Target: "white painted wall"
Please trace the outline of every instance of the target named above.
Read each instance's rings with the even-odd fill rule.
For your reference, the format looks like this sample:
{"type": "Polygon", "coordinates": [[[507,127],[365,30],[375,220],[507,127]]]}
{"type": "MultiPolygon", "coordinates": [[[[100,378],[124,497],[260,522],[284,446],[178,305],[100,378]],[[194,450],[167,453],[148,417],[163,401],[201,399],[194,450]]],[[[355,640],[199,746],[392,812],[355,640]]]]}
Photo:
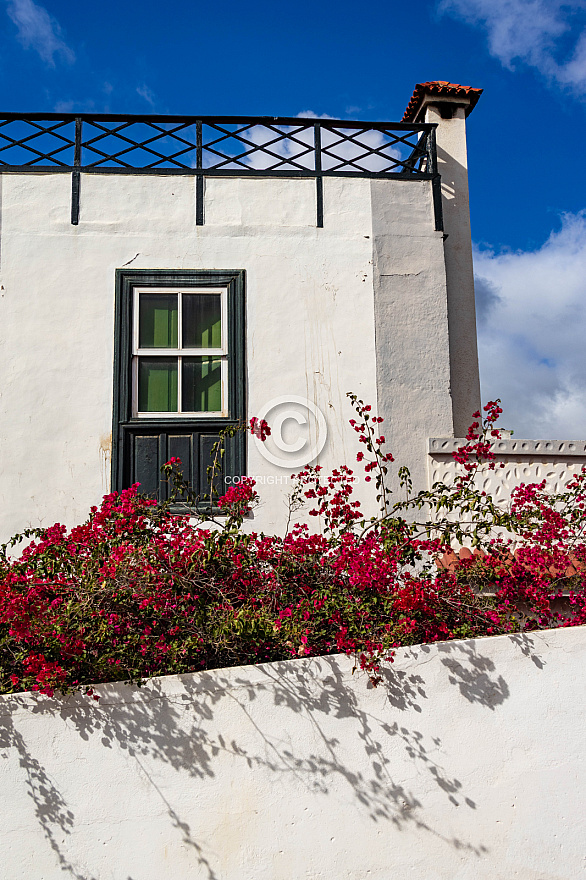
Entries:
{"type": "Polygon", "coordinates": [[[1,798],[0,872],[3,880],[75,878],[79,880],[288,880],[300,878],[327,880],[577,880],[585,874],[586,774],[584,761],[586,628],[578,628],[401,649],[381,686],[373,690],[345,657],[301,660],[158,679],[140,690],[119,684],[100,687],[100,705],[79,696],[61,702],[25,695],[0,697],[1,798]]]}
{"type": "Polygon", "coordinates": [[[436,96],[429,94],[424,97],[419,117],[437,125],[436,134],[438,170],[441,176],[441,191],[445,240],[445,260],[447,281],[454,431],[457,437],[465,435],[473,412],[480,408],[480,383],[479,379],[473,269],[468,182],[468,165],[466,131],[466,114],[470,102],[468,98],[436,96]],[[442,118],[438,104],[453,108],[451,118],[442,118]]]}
{"type": "Polygon", "coordinates": [[[385,418],[384,436],[399,465],[409,465],[415,486],[425,486],[426,476],[420,450],[427,442],[425,431],[428,425],[442,425],[446,435],[453,434],[452,387],[449,352],[448,299],[442,233],[434,229],[430,214],[429,182],[398,181],[389,200],[385,181],[372,180],[374,260],[374,300],[378,405],[379,415],[385,418]],[[404,222],[407,215],[414,219],[409,225],[404,222]]]}
{"type": "MultiPolygon", "coordinates": [[[[109,488],[112,409],[112,378],[115,268],[246,269],[249,416],[257,414],[266,402],[281,395],[298,395],[315,403],[325,414],[330,435],[318,462],[327,470],[356,458],[355,436],[346,423],[352,413],[344,395],[351,389],[391,418],[385,434],[398,461],[411,465],[418,484],[426,484],[426,437],[452,434],[445,271],[440,233],[434,231],[431,189],[429,182],[330,178],[324,180],[324,229],[315,228],[315,182],[311,180],[221,178],[206,181],[205,226],[195,226],[195,180],[178,176],[82,175],[80,225],[70,225],[71,180],[69,174],[2,174],[0,191],[0,361],[3,377],[0,400],[0,540],[29,525],[76,524],[109,488]]],[[[276,532],[284,527],[286,486],[261,485],[263,503],[250,527],[276,532]]],[[[289,469],[275,471],[250,443],[248,473],[264,477],[288,475],[289,469]]]]}

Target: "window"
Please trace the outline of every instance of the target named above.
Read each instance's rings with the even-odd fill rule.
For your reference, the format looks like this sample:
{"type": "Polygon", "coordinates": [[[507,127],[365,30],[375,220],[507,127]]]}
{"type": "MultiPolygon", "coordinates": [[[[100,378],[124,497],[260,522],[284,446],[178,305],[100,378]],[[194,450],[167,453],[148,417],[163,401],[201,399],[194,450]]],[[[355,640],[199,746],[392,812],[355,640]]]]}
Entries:
{"type": "Polygon", "coordinates": [[[227,338],[227,288],[169,289],[136,287],[134,291],[133,402],[133,414],[139,417],[186,415],[190,417],[227,416],[227,371],[228,361],[227,338]]]}
{"type": "MultiPolygon", "coordinates": [[[[138,481],[146,494],[164,498],[169,488],[160,478],[160,466],[173,455],[181,458],[185,475],[198,495],[205,495],[207,487],[207,469],[211,462],[211,450],[222,428],[245,418],[245,358],[244,271],[193,270],[173,271],[136,270],[132,271],[117,270],[114,381],[114,410],[112,488],[122,489],[138,481]]],[[[227,442],[223,477],[245,473],[245,435],[241,433],[227,442]]]]}

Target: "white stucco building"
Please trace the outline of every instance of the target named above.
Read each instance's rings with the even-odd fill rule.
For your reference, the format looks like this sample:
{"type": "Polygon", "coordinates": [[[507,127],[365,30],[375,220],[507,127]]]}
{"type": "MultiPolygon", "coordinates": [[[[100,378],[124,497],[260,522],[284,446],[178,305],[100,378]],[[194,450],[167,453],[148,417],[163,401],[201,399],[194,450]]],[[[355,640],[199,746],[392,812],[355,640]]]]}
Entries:
{"type": "Polygon", "coordinates": [[[75,524],[107,492],[139,481],[147,493],[161,491],[159,468],[171,455],[179,456],[196,489],[204,492],[210,449],[222,425],[262,415],[274,428],[266,447],[242,436],[228,444],[225,476],[256,476],[263,501],[253,527],[269,531],[283,527],[288,476],[302,464],[318,461],[326,471],[355,459],[356,446],[346,392],[354,391],[385,418],[385,437],[397,461],[410,466],[417,488],[428,482],[429,439],[461,437],[480,403],[467,183],[466,120],[481,91],[445,83],[418,84],[401,124],[308,119],[4,115],[0,127],[1,477],[0,538],[30,525],[75,524]]]}
{"type": "MultiPolygon", "coordinates": [[[[354,391],[384,418],[388,449],[412,470],[416,489],[451,474],[453,451],[480,403],[467,180],[466,121],[481,91],[438,81],[417,85],[401,124],[307,119],[0,115],[0,542],[29,525],[76,524],[105,492],[139,482],[147,493],[165,492],[158,469],[170,456],[180,456],[193,485],[203,492],[210,450],[222,427],[252,416],[266,417],[274,430],[266,446],[242,434],[227,447],[224,477],[255,476],[263,501],[249,527],[268,532],[284,528],[289,475],[306,463],[320,462],[326,472],[355,460],[357,448],[346,391],[354,391]]],[[[586,632],[577,628],[402,648],[376,690],[345,655],[163,677],[139,689],[120,683],[99,686],[100,703],[80,695],[52,699],[24,693],[0,696],[0,786],[5,804],[0,849],[1,878],[231,878],[437,878],[441,880],[567,880],[584,868],[583,690],[586,632]]],[[[517,482],[545,478],[555,490],[586,461],[585,442],[514,439],[501,439],[495,452],[508,468],[487,474],[486,488],[501,498],[517,482]]]]}

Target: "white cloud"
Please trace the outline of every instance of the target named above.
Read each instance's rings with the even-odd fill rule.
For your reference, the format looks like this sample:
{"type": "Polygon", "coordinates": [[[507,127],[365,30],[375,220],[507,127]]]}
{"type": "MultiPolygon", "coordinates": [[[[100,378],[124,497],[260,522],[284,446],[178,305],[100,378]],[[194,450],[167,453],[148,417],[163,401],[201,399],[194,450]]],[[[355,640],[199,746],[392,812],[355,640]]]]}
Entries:
{"type": "Polygon", "coordinates": [[[296,114],[298,118],[323,119],[335,119],[330,115],[325,113],[323,114],[318,114],[311,110],[300,111],[300,112],[296,114]]]}
{"type": "Polygon", "coordinates": [[[18,38],[25,48],[33,48],[50,67],[55,67],[55,56],[59,56],[68,63],[73,63],[75,59],[75,53],[64,41],[60,25],[48,12],[44,7],[36,4],[31,0],[8,0],[7,7],[7,13],[18,29],[18,38]]]}
{"type": "Polygon", "coordinates": [[[90,112],[95,110],[95,102],[91,99],[79,100],[63,99],[56,102],[53,108],[54,112],[62,114],[68,114],[75,111],[80,112],[90,112]]]}
{"type": "Polygon", "coordinates": [[[542,247],[534,251],[498,254],[486,249],[475,249],[475,264],[480,367],[484,400],[500,397],[504,406],[503,426],[514,429],[516,436],[529,438],[586,439],[586,212],[563,216],[561,230],[552,234],[542,247]]]}
{"type": "Polygon", "coordinates": [[[68,99],[70,100],[60,100],[56,102],[53,109],[55,113],[66,114],[71,113],[74,109],[76,105],[76,101],[68,99]]]}
{"type": "Polygon", "coordinates": [[[586,35],[583,30],[586,6],[583,0],[572,0],[563,4],[556,0],[441,0],[437,9],[486,30],[490,53],[511,69],[515,61],[519,60],[535,68],[550,80],[562,85],[570,86],[580,93],[586,91],[586,35]]]}
{"type": "Polygon", "coordinates": [[[153,91],[149,87],[143,84],[136,88],[136,91],[140,97],[141,97],[153,108],[156,102],[156,97],[153,91]]]}

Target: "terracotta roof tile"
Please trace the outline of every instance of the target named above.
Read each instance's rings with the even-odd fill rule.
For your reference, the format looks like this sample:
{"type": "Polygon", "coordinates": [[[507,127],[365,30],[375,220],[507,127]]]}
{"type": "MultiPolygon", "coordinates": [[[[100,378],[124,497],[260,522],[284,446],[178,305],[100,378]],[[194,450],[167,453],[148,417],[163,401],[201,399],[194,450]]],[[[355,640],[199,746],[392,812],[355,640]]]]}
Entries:
{"type": "Polygon", "coordinates": [[[466,116],[470,113],[476,104],[484,89],[473,88],[443,81],[434,81],[417,84],[404,114],[402,122],[413,122],[415,119],[420,108],[425,94],[437,95],[439,97],[448,97],[452,98],[465,97],[470,101],[466,111],[466,116]]]}

